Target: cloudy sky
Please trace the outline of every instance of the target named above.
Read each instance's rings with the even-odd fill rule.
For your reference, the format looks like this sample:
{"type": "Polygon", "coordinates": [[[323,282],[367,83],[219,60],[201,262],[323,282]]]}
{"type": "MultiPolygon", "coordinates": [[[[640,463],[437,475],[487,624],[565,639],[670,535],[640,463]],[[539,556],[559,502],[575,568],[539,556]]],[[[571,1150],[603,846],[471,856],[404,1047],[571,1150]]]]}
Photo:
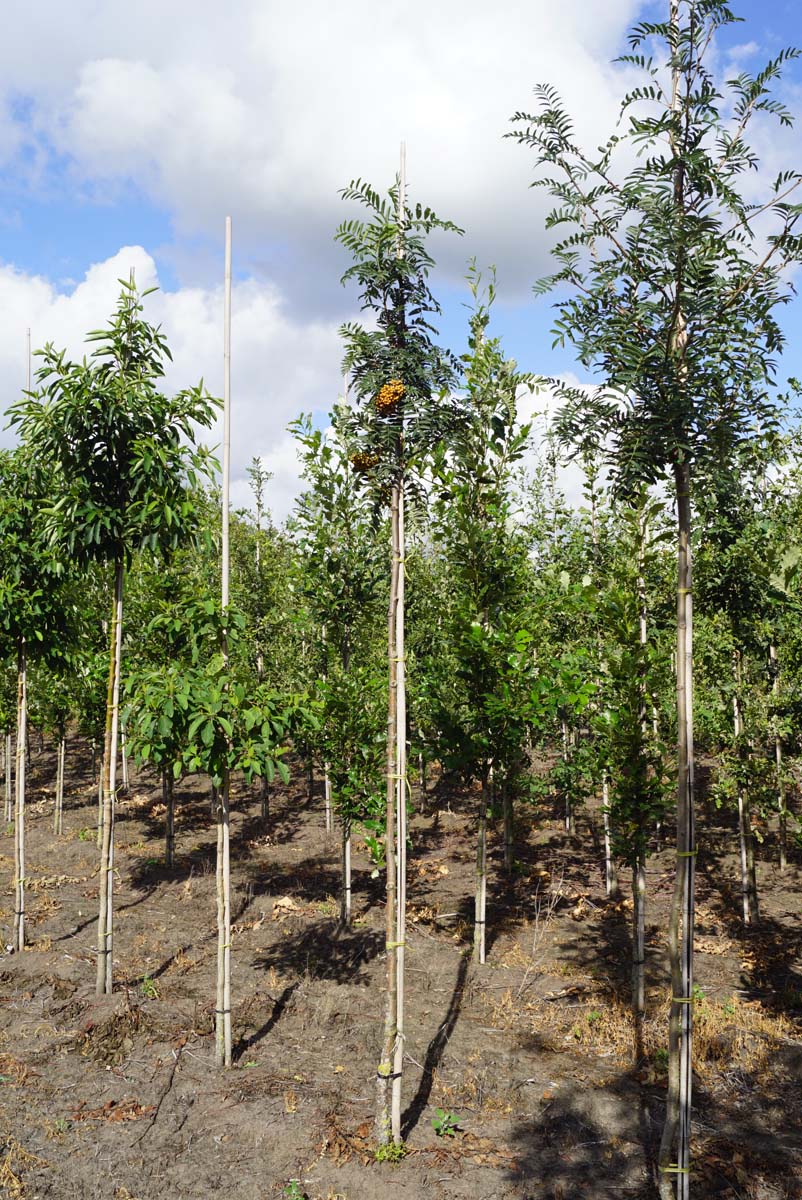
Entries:
{"type": "MultiPolygon", "coordinates": [[[[337,191],[358,175],[384,189],[397,169],[399,142],[407,141],[410,193],[465,228],[465,236],[436,245],[444,338],[458,351],[464,339],[466,260],[497,267],[500,291],[495,327],[523,368],[546,374],[575,370],[569,354],[552,352],[548,303],[531,300],[531,283],[548,263],[542,200],[528,188],[531,166],[522,147],[502,138],[514,110],[530,108],[533,83],[547,81],[558,85],[585,141],[596,145],[612,127],[627,76],[612,62],[633,19],[662,12],[665,0],[506,0],[495,6],[474,0],[376,5],[375,0],[304,0],[292,6],[275,0],[234,0],[226,7],[207,0],[143,0],[131,5],[75,0],[69,5],[41,0],[33,7],[15,1],[5,7],[0,57],[0,378],[6,403],[16,398],[25,376],[25,329],[30,326],[35,347],[49,340],[79,354],[84,332],[103,324],[131,267],[139,285],[161,288],[148,302],[148,316],[162,323],[175,358],[170,383],[181,388],[202,376],[213,393],[222,390],[222,270],[224,217],[233,216],[235,282],[232,346],[234,498],[246,504],[245,466],[258,453],[275,473],[269,497],[276,516],[285,516],[297,487],[295,453],[285,427],[301,410],[324,415],[341,389],[338,325],[355,314],[354,298],[337,283],[346,263],[331,234],[346,213],[337,191]]],[[[719,50],[721,62],[753,67],[787,43],[802,43],[802,14],[795,0],[734,0],[745,21],[719,50]]],[[[799,129],[766,151],[787,166],[802,164],[802,115],[799,129]]],[[[802,114],[802,67],[789,73],[785,99],[802,114]]],[[[790,348],[787,370],[802,373],[802,352],[790,348]]],[[[798,306],[785,315],[799,324],[798,306]]]]}

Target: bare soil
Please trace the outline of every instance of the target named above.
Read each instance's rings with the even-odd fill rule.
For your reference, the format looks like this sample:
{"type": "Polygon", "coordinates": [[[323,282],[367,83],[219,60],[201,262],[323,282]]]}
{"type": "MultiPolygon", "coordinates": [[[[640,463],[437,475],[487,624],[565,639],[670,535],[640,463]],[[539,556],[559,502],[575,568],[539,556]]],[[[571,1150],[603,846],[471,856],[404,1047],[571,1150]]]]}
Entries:
{"type": "MultiPolygon", "coordinates": [[[[375,1161],[373,1106],[383,1009],[383,889],[362,847],[355,853],[353,929],[337,928],[339,844],[325,835],[322,796],[307,797],[299,763],[290,786],[272,792],[270,825],[261,822],[256,788],[236,790],[232,823],[234,935],[233,966],[235,1065],[228,1073],[214,1069],[212,1036],[216,950],[213,829],[208,784],[193,777],[178,787],[177,863],[164,869],[162,795],[150,776],[133,777],[129,794],[120,799],[116,851],[114,996],[93,996],[97,906],[96,790],[87,747],[75,741],[68,749],[65,835],[51,834],[55,757],[50,747],[32,757],[28,832],[30,949],[0,960],[0,1195],[58,1200],[205,1200],[223,1191],[236,1200],[265,1200],[293,1194],[315,1200],[463,1200],[561,1200],[654,1197],[654,1160],[663,1117],[668,991],[665,931],[673,878],[670,848],[649,860],[649,1018],[637,1063],[629,1014],[629,880],[622,875],[622,900],[606,901],[598,814],[581,812],[574,838],[548,808],[518,813],[515,872],[504,878],[499,841],[491,840],[488,965],[479,968],[470,958],[474,855],[474,796],[443,781],[412,823],[404,1127],[408,1153],[397,1163],[375,1161]],[[431,1122],[439,1106],[459,1124],[454,1136],[438,1136],[431,1122]]],[[[760,850],[761,926],[745,932],[739,920],[734,824],[702,805],[698,895],[694,1195],[732,1200],[799,1200],[802,1196],[802,878],[799,857],[780,876],[770,829],[760,850]]],[[[5,894],[0,923],[10,941],[13,846],[10,828],[0,845],[5,894]]]]}

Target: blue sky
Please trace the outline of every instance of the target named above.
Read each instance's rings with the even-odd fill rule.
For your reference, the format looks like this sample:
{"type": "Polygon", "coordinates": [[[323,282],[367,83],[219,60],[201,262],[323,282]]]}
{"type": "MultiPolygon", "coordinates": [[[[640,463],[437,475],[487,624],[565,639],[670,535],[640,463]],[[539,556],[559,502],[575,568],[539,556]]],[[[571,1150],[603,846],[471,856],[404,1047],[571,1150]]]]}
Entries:
{"type": "MultiPolygon", "coordinates": [[[[528,107],[533,82],[549,77],[560,86],[586,137],[600,139],[614,119],[621,78],[610,64],[633,17],[662,13],[663,3],[632,0],[508,1],[506,26],[476,0],[443,0],[436,10],[410,0],[406,22],[364,0],[349,0],[337,9],[315,0],[293,13],[277,0],[242,0],[227,27],[211,0],[175,0],[169,9],[147,0],[129,10],[77,0],[70,12],[48,0],[36,21],[14,11],[0,56],[3,107],[0,119],[0,291],[12,318],[0,343],[0,377],[7,393],[19,385],[21,326],[31,324],[35,342],[79,343],[80,330],[100,323],[128,258],[141,264],[142,277],[164,289],[158,314],[178,343],[177,371],[204,375],[214,390],[219,379],[214,332],[221,272],[223,216],[232,211],[235,225],[235,378],[243,403],[235,461],[242,499],[245,464],[254,452],[276,460],[278,509],[288,507],[294,485],[291,447],[282,430],[299,409],[325,411],[339,388],[337,324],[353,314],[353,300],[337,286],[343,260],[331,237],[342,210],[335,191],[358,173],[381,185],[394,173],[400,137],[408,141],[412,193],[467,228],[461,243],[447,246],[436,284],[444,303],[443,336],[457,350],[464,340],[466,294],[459,280],[468,257],[497,265],[500,293],[494,325],[523,369],[554,374],[576,369],[569,351],[552,351],[550,302],[531,298],[531,282],[547,265],[541,201],[529,190],[526,151],[500,139],[512,110],[528,107]]],[[[738,45],[747,69],[802,37],[802,8],[793,2],[735,1],[746,22],[728,33],[721,54],[738,45]]],[[[790,167],[802,162],[802,65],[788,71],[785,99],[800,115],[800,128],[787,143],[790,167]]],[[[802,374],[802,350],[791,336],[784,371],[802,374]]],[[[797,302],[784,314],[787,329],[797,329],[802,309],[797,302]]]]}

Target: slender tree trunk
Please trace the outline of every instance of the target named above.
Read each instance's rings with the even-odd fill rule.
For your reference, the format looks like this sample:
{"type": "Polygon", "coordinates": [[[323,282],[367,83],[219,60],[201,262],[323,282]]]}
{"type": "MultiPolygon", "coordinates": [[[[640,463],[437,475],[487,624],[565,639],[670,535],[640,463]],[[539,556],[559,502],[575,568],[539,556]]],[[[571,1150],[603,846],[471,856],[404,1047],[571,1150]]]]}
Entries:
{"type": "Polygon", "coordinates": [[[261,790],[261,817],[265,824],[269,824],[270,818],[270,796],[269,783],[265,774],[261,778],[260,792],[261,790]]]}
{"type": "Polygon", "coordinates": [[[102,846],[103,836],[103,790],[104,784],[105,766],[104,755],[101,755],[100,760],[98,776],[97,797],[97,845],[99,850],[102,846]]]}
{"type": "MultiPolygon", "coordinates": [[[[785,789],[783,777],[783,755],[782,740],[775,714],[775,723],[774,742],[777,798],[777,805],[779,821],[778,837],[779,843],[779,869],[781,873],[785,873],[787,866],[787,813],[785,799],[785,789]]],[[[775,645],[771,644],[769,648],[770,669],[772,678],[772,693],[776,707],[779,697],[780,683],[777,650],[775,645]]]]}
{"type": "MultiPolygon", "coordinates": [[[[575,834],[575,820],[570,789],[566,781],[564,802],[565,804],[565,813],[564,820],[566,833],[575,834]]],[[[566,721],[562,719],[561,723],[562,739],[562,752],[563,762],[567,765],[570,759],[571,751],[571,745],[568,727],[566,721]]]]}
{"type": "MultiPolygon", "coordinates": [[[[759,913],[755,867],[750,798],[747,786],[739,779],[737,796],[742,905],[743,920],[746,926],[758,924],[759,913]]],[[[745,763],[747,752],[744,742],[744,726],[742,704],[742,673],[740,653],[736,650],[733,654],[733,668],[735,689],[733,695],[733,723],[736,746],[736,753],[741,764],[745,763]]]]}
{"type": "Polygon", "coordinates": [[[15,895],[13,944],[15,952],[22,952],[25,944],[25,810],[27,727],[27,658],[24,638],[18,649],[18,679],[16,757],[16,795],[15,842],[15,895]]]}
{"type": "Polygon", "coordinates": [[[486,906],[487,884],[487,814],[489,795],[489,782],[488,771],[486,767],[482,779],[478,815],[478,827],[475,908],[475,921],[473,951],[474,960],[483,965],[486,960],[486,906]]]}
{"type": "Polygon", "coordinates": [[[678,755],[677,842],[676,878],[668,931],[672,994],[669,1030],[669,1072],[666,1119],[659,1152],[660,1200],[673,1200],[675,1179],[677,1200],[688,1200],[690,1163],[689,1149],[692,1094],[692,1072],[691,1067],[695,856],[692,658],[691,541],[690,470],[687,462],[675,466],[678,522],[677,621],[677,681],[678,755]],[[676,1143],[676,1159],[671,1158],[676,1143]]]}
{"type": "Polygon", "coordinates": [[[306,767],[307,779],[307,798],[310,803],[314,800],[314,762],[311,754],[307,759],[306,767]]]}
{"type": "Polygon", "coordinates": [[[397,878],[396,901],[396,1038],[394,1054],[391,1108],[392,1138],[397,1145],[401,1143],[402,1080],[405,1049],[405,986],[407,811],[407,788],[408,784],[407,753],[406,655],[405,648],[405,562],[406,554],[404,481],[398,486],[398,544],[400,561],[398,575],[396,615],[397,697],[396,712],[396,858],[397,878]]]}
{"type": "Polygon", "coordinates": [[[636,1061],[640,1061],[643,1055],[643,1024],[645,1013],[645,927],[646,891],[645,851],[641,848],[637,856],[632,874],[633,920],[632,958],[632,1004],[635,1023],[635,1049],[636,1061]]]}
{"type": "Polygon", "coordinates": [[[340,913],[340,924],[344,927],[350,927],[351,922],[352,900],[351,842],[351,823],[350,818],[344,817],[342,821],[341,842],[341,857],[342,879],[340,913]]]}
{"type": "Polygon", "coordinates": [[[12,765],[12,736],[10,732],[5,735],[5,779],[4,784],[5,806],[5,817],[6,823],[10,823],[13,819],[12,784],[12,778],[13,774],[12,765]]]}
{"type": "Polygon", "coordinates": [[[398,679],[398,665],[396,645],[396,615],[399,581],[402,566],[399,541],[399,486],[396,482],[392,487],[391,504],[391,579],[388,624],[388,650],[389,686],[386,768],[385,846],[386,882],[385,932],[386,936],[386,989],[384,1030],[380,1062],[377,1071],[377,1138],[380,1144],[388,1144],[392,1136],[390,1108],[393,1065],[397,1025],[397,958],[395,942],[397,882],[395,846],[396,756],[398,679]]]}
{"type": "Polygon", "coordinates": [[[163,768],[162,776],[163,802],[165,806],[165,861],[167,867],[173,867],[175,856],[175,823],[174,800],[174,780],[172,772],[169,768],[163,768]]]}
{"type": "Polygon", "coordinates": [[[324,793],[325,815],[325,831],[327,836],[330,836],[333,830],[332,796],[331,781],[329,775],[329,765],[326,761],[324,764],[324,793]]]}
{"type": "Polygon", "coordinates": [[[114,606],[110,634],[109,676],[107,696],[106,729],[103,762],[103,793],[102,836],[99,882],[98,953],[96,987],[97,995],[112,993],[113,936],[113,906],[114,828],[121,661],[124,574],[124,563],[121,558],[115,565],[114,606]]]}
{"type": "Polygon", "coordinates": [[[54,817],[54,833],[60,836],[63,832],[63,808],[66,744],[66,738],[62,732],[58,741],[57,761],[57,772],[54,817]]]}
{"type": "Polygon", "coordinates": [[[122,785],[123,789],[127,794],[129,787],[128,757],[127,752],[127,737],[125,729],[123,729],[121,735],[122,776],[122,785]]]}
{"type": "Polygon", "coordinates": [[[218,934],[216,1015],[216,1061],[219,1066],[230,1067],[232,1062],[231,1001],[230,968],[231,936],[230,869],[230,829],[229,780],[227,775],[217,793],[217,870],[216,874],[218,934]]]}
{"type": "Polygon", "coordinates": [[[609,774],[605,768],[602,777],[602,805],[604,829],[605,867],[605,877],[606,893],[609,898],[616,898],[619,894],[619,881],[617,867],[613,853],[612,820],[610,809],[609,780],[609,774]]]}
{"type": "Polygon", "coordinates": [[[508,780],[504,779],[501,785],[501,792],[504,836],[503,859],[505,872],[509,874],[513,871],[514,857],[514,807],[512,795],[508,780]]]}

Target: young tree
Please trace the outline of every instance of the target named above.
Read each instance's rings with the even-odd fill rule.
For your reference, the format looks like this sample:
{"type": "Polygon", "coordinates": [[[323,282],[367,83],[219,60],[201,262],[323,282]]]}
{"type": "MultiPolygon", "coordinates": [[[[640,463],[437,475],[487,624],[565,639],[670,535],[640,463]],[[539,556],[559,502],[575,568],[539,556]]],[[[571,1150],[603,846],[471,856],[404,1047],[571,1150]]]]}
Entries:
{"type": "Polygon", "coordinates": [[[582,363],[605,381],[594,393],[554,383],[564,400],[562,434],[576,444],[590,421],[607,442],[612,469],[619,480],[650,483],[667,477],[673,489],[677,512],[677,623],[678,833],[676,885],[669,935],[672,975],[668,1104],[659,1160],[661,1198],[689,1196],[694,867],[691,549],[693,486],[758,426],[765,429],[777,421],[772,394],[775,354],[784,340],[774,311],[791,294],[783,270],[802,255],[796,229],[802,208],[790,198],[802,179],[796,171],[781,172],[759,204],[744,199],[740,177],[758,161],[746,140],[747,127],[760,114],[774,115],[786,126],[792,118],[770,91],[785,62],[797,52],[785,50],[754,77],[744,72],[721,89],[710,65],[717,31],[736,20],[722,0],[668,0],[667,20],[636,24],[624,62],[645,80],[623,99],[621,128],[595,153],[583,152],[555,88],[539,85],[537,113],[516,115],[514,136],[535,151],[539,186],[545,186],[557,202],[547,225],[568,230],[554,249],[559,268],[540,288],[565,285],[569,297],[558,301],[557,338],[574,342],[582,363]]]}
{"type": "Polygon", "coordinates": [[[401,1141],[401,1086],[404,1052],[403,1002],[405,937],[407,742],[405,644],[405,506],[434,448],[458,414],[448,392],[455,375],[455,360],[434,343],[430,317],[440,310],[427,281],[433,261],[425,246],[425,237],[436,229],[457,231],[455,226],[419,205],[411,209],[406,202],[403,175],[385,200],[362,180],[351,184],[342,195],[368,209],[368,220],[347,220],[335,235],[354,260],[342,278],[357,285],[363,310],[373,313],[377,327],[368,329],[355,322],[342,328],[346,351],[343,368],[350,376],[355,405],[342,431],[352,447],[352,465],[369,473],[376,491],[391,508],[391,558],[388,633],[389,690],[386,785],[387,957],[387,998],[384,1039],[377,1084],[377,1132],[382,1143],[401,1141]]]}
{"type": "Polygon", "coordinates": [[[133,551],[145,547],[168,551],[192,534],[194,526],[193,498],[198,476],[209,472],[211,460],[195,443],[197,425],[211,426],[216,406],[201,384],[169,398],[158,390],[170,355],[164,335],[142,317],[142,301],[133,283],[122,281],[122,292],[115,314],[105,329],[87,335],[97,345],[90,358],[76,363],[49,345],[40,354],[44,362],[36,374],[38,389],[12,407],[12,419],[32,455],[53,470],[55,501],[44,513],[51,542],[61,545],[71,562],[101,562],[112,568],[114,600],[109,628],[108,673],[104,746],[103,816],[99,897],[97,993],[111,992],[113,939],[113,832],[118,733],[124,578],[133,551]]]}

